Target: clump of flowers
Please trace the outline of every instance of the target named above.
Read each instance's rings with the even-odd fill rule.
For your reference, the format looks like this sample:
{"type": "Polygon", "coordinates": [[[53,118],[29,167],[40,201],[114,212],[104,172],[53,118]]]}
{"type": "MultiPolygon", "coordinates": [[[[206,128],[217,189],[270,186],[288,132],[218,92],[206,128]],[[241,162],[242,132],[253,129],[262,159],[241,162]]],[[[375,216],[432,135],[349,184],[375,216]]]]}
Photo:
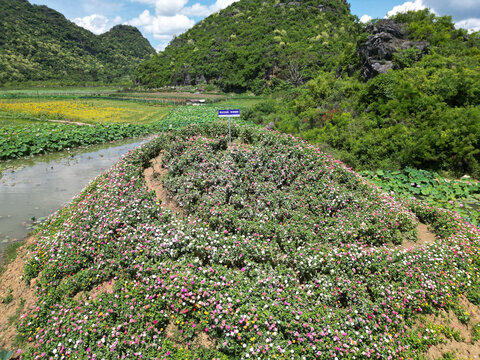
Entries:
{"type": "Polygon", "coordinates": [[[26,280],[34,279],[38,298],[36,308],[21,319],[18,332],[33,345],[26,350],[25,358],[59,357],[84,358],[258,358],[262,359],[343,358],[380,358],[417,357],[439,338],[407,325],[407,320],[417,315],[450,306],[461,293],[472,291],[478,283],[480,233],[478,229],[452,214],[412,201],[401,205],[337,161],[295,138],[244,126],[235,126],[231,133],[240,145],[227,146],[225,123],[210,123],[165,134],[129,154],[112,168],[96,179],[68,206],[50,218],[38,236],[33,255],[25,267],[26,280]],[[168,174],[163,185],[185,210],[186,217],[176,216],[161,206],[146,186],[141,172],[162,149],[168,174]],[[414,237],[417,218],[430,224],[439,237],[435,243],[415,249],[403,250],[393,245],[414,237]],[[112,289],[92,296],[91,289],[109,282],[112,289]]]}

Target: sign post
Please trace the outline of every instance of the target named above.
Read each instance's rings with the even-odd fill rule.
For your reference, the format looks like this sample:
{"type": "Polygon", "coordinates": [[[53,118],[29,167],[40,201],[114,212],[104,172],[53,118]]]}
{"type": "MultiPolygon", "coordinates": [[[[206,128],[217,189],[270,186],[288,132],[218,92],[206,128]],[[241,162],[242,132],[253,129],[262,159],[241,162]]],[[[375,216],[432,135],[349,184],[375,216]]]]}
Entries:
{"type": "Polygon", "coordinates": [[[238,109],[228,109],[226,110],[218,110],[218,116],[221,117],[228,117],[229,119],[229,146],[231,146],[231,118],[234,117],[240,117],[240,110],[238,109]]]}

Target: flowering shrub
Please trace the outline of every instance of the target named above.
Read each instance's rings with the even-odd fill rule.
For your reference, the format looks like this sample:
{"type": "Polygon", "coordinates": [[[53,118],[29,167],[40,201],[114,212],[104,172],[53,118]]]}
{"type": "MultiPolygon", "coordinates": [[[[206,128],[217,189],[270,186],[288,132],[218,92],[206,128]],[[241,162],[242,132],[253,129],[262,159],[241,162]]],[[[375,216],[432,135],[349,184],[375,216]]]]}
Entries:
{"type": "Polygon", "coordinates": [[[38,235],[32,256],[25,267],[25,279],[35,286],[38,296],[37,307],[21,319],[18,330],[21,336],[33,345],[25,351],[25,358],[66,357],[81,359],[106,358],[185,359],[238,358],[283,359],[341,358],[417,358],[432,345],[441,341],[431,327],[416,329],[410,320],[416,315],[452,306],[459,294],[478,292],[479,230],[451,214],[414,201],[399,204],[340,163],[297,139],[243,126],[236,126],[231,130],[237,144],[227,148],[225,123],[209,123],[164,134],[129,154],[112,168],[97,178],[69,205],[50,218],[38,235]],[[183,208],[188,217],[175,216],[160,205],[145,185],[143,169],[163,149],[163,165],[169,169],[164,186],[183,208]],[[435,244],[407,250],[383,245],[388,242],[399,243],[414,236],[416,217],[432,225],[439,237],[435,244]],[[112,288],[94,295],[89,291],[108,281],[112,288]]]}

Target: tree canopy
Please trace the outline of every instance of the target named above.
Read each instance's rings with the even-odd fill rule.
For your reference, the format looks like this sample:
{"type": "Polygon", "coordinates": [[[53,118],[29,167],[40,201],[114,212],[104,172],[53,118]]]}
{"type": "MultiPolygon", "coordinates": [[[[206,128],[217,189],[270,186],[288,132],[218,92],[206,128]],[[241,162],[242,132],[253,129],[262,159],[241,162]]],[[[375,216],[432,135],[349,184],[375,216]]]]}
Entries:
{"type": "MultiPolygon", "coordinates": [[[[420,59],[414,54],[399,50],[393,57],[394,69],[366,81],[358,71],[350,75],[345,72],[341,75],[321,70],[301,91],[296,90],[289,102],[287,97],[280,97],[278,101],[270,100],[265,104],[261,104],[246,116],[258,122],[276,121],[277,130],[297,134],[310,141],[321,145],[341,159],[354,167],[371,169],[378,168],[400,169],[407,166],[433,170],[444,170],[459,176],[467,174],[480,178],[480,33],[468,34],[466,30],[455,29],[451,18],[447,16],[439,17],[424,10],[396,15],[393,20],[405,25],[406,35],[412,41],[428,41],[430,45],[428,53],[420,59]]],[[[355,58],[355,52],[345,58],[349,61],[355,58]]],[[[359,41],[359,48],[365,39],[364,35],[359,41]]]]}

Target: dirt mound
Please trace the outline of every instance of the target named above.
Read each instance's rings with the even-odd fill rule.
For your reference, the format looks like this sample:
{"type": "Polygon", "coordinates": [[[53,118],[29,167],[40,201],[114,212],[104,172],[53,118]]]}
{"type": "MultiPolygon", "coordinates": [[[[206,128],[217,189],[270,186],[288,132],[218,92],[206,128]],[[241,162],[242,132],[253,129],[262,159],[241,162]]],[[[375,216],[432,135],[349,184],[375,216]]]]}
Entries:
{"type": "Polygon", "coordinates": [[[187,342],[183,339],[179,328],[171,321],[166,328],[167,338],[174,342],[177,347],[182,347],[188,350],[192,346],[197,348],[201,346],[207,349],[216,349],[216,340],[212,338],[204,332],[201,331],[197,332],[192,342],[187,342]]]}

